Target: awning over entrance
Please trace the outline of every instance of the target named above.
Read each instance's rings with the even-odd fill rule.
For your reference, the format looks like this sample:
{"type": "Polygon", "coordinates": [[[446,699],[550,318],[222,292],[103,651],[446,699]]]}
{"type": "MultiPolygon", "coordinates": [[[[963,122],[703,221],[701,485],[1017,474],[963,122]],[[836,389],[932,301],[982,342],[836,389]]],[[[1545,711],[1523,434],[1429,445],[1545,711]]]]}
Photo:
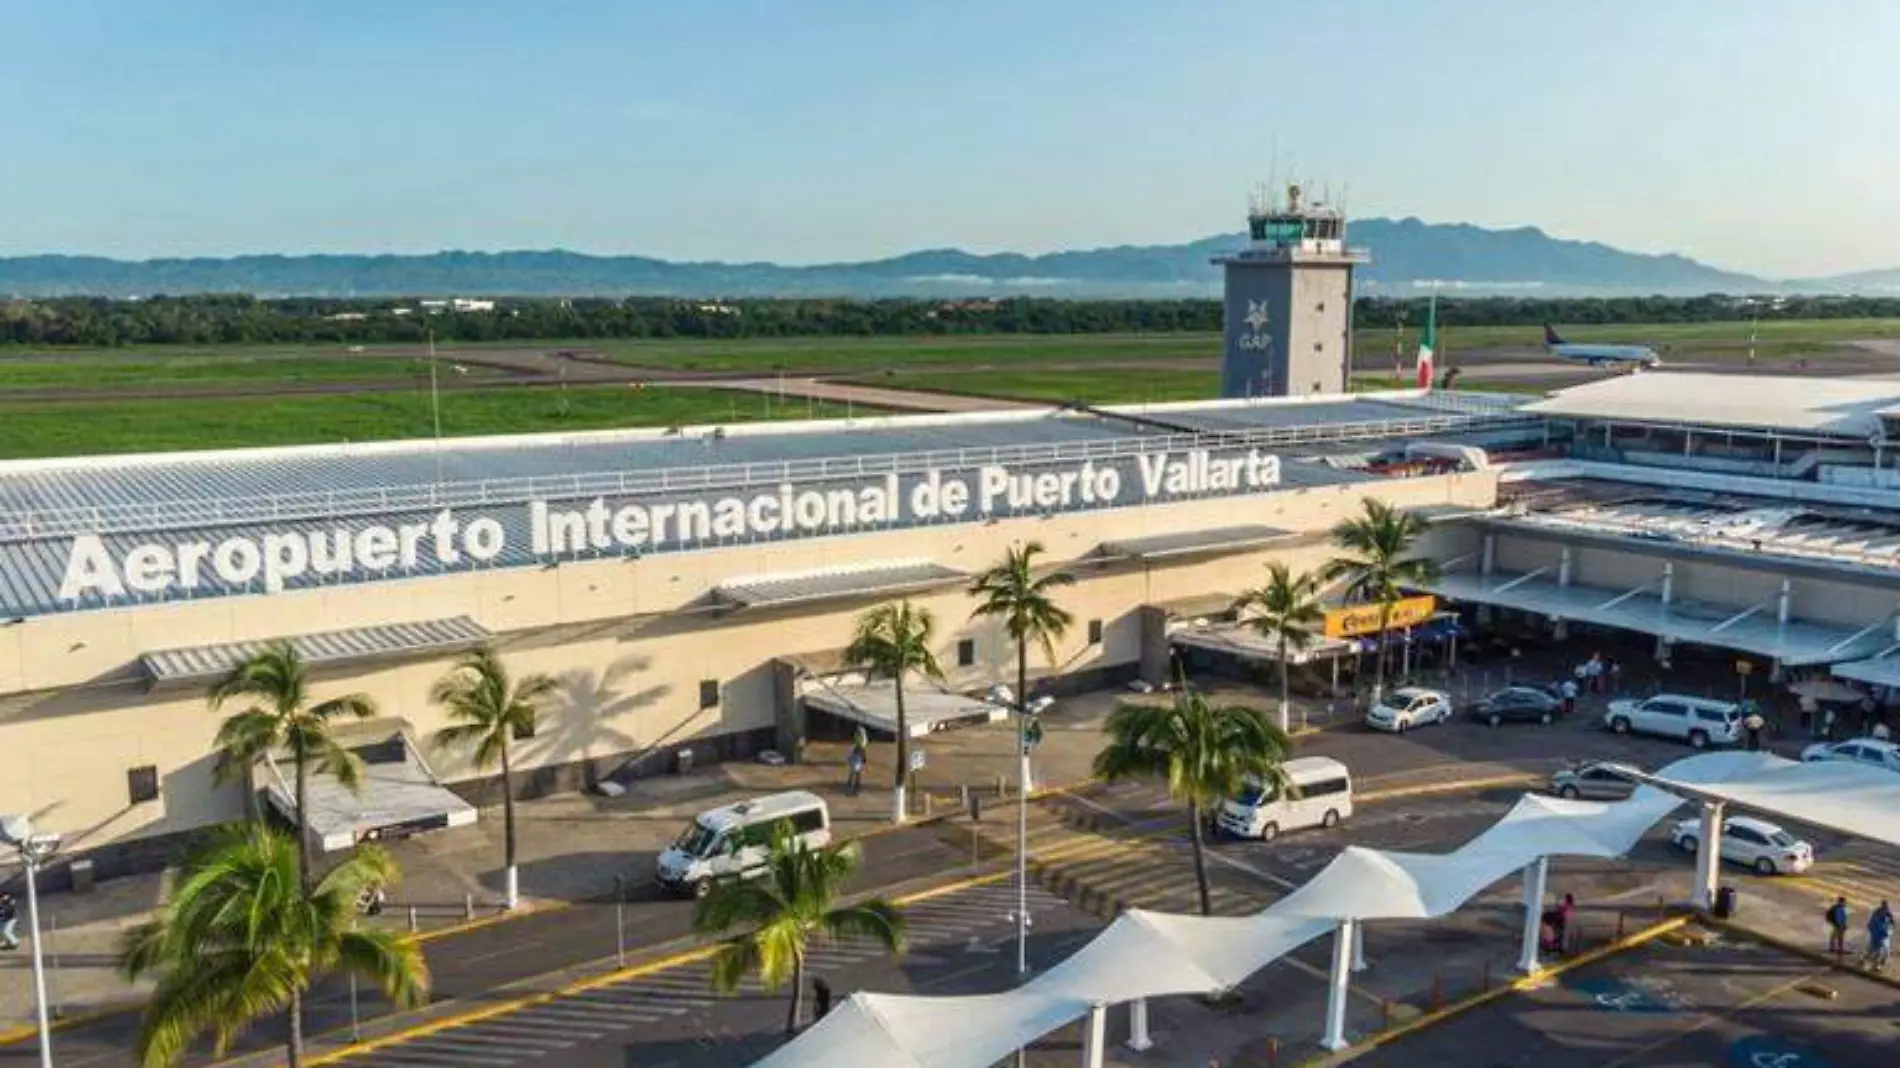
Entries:
{"type": "MultiPolygon", "coordinates": [[[[312,666],[326,666],[463,650],[481,644],[493,635],[467,615],[412,623],[388,624],[285,637],[295,651],[312,666]]],[[[139,657],[139,665],[151,685],[202,682],[221,677],[243,661],[266,648],[267,641],[249,641],[186,647],[148,652],[139,657]]]]}
{"type": "MultiPolygon", "coordinates": [[[[830,713],[884,734],[895,736],[897,732],[895,690],[889,680],[821,682],[814,684],[801,695],[807,708],[830,713]]],[[[984,701],[913,682],[904,689],[906,724],[911,738],[920,737],[952,726],[985,723],[1005,719],[1008,713],[1005,708],[984,701]]]]}
{"type": "MultiPolygon", "coordinates": [[[[411,736],[407,724],[393,720],[373,720],[338,728],[338,740],[363,762],[356,790],[347,788],[332,775],[315,771],[309,772],[306,813],[312,839],[324,853],[344,850],[364,840],[403,836],[421,831],[474,824],[478,814],[473,806],[439,783],[411,736]]],[[[281,757],[261,766],[270,803],[288,819],[294,819],[293,766],[281,757]]]]}
{"type": "Polygon", "coordinates": [[[729,580],[713,589],[713,599],[736,608],[784,607],[846,598],[882,596],[933,588],[966,580],[969,574],[931,561],[888,561],[847,569],[762,575],[729,580]]]}
{"type": "MultiPolygon", "coordinates": [[[[1263,636],[1250,626],[1238,624],[1234,625],[1182,629],[1170,634],[1169,640],[1176,645],[1230,655],[1246,660],[1279,663],[1279,645],[1277,641],[1263,636]]],[[[1295,665],[1353,655],[1363,644],[1353,639],[1329,638],[1316,634],[1304,649],[1288,648],[1288,661],[1295,665]]]]}
{"type": "Polygon", "coordinates": [[[1791,667],[1862,659],[1879,653],[1892,642],[1893,620],[1888,616],[1858,629],[1800,620],[1778,623],[1774,606],[1739,607],[1676,599],[1665,605],[1658,590],[1651,587],[1623,590],[1577,585],[1563,586],[1536,573],[1518,574],[1499,572],[1488,576],[1468,573],[1446,573],[1427,588],[1447,598],[1473,604],[1487,604],[1545,615],[1553,618],[1625,629],[1667,638],[1672,641],[1737,650],[1780,661],[1791,667]]]}
{"type": "Polygon", "coordinates": [[[1242,525],[1114,540],[1102,543],[1099,549],[1100,555],[1145,560],[1157,560],[1193,555],[1237,552],[1296,537],[1294,532],[1263,525],[1242,525]]]}
{"type": "Polygon", "coordinates": [[[1891,688],[1900,688],[1900,653],[1890,646],[1879,656],[1866,659],[1834,664],[1831,668],[1831,674],[1838,677],[1891,688]]]}

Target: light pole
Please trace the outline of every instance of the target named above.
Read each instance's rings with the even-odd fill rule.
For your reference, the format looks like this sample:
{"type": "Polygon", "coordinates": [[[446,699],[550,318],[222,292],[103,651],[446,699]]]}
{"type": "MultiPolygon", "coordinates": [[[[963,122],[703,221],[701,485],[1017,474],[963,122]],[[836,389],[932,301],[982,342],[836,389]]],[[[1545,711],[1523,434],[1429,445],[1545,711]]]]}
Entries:
{"type": "Polygon", "coordinates": [[[35,834],[30,819],[22,815],[0,817],[0,842],[14,847],[22,860],[27,888],[29,919],[29,933],[32,943],[32,961],[41,1068],[52,1068],[47,993],[36,883],[39,869],[59,848],[62,839],[56,834],[35,834]]]}

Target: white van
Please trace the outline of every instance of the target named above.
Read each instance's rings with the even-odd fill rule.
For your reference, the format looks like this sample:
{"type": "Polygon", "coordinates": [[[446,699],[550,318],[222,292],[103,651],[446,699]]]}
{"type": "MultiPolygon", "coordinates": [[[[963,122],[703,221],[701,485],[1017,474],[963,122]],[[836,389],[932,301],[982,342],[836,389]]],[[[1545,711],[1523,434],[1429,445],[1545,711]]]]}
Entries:
{"type": "Polygon", "coordinates": [[[767,872],[774,832],[781,822],[788,823],[797,840],[810,849],[820,849],[831,843],[828,809],[821,797],[806,791],[791,791],[740,802],[699,814],[675,842],[658,856],[656,878],[660,885],[671,892],[704,896],[716,881],[759,876],[767,872]]]}
{"type": "Polygon", "coordinates": [[[1242,795],[1224,802],[1218,815],[1218,826],[1226,834],[1265,841],[1274,839],[1280,832],[1318,826],[1330,828],[1353,814],[1352,787],[1349,771],[1343,763],[1327,757],[1306,757],[1285,762],[1283,769],[1294,788],[1286,797],[1277,784],[1264,785],[1252,778],[1242,795]]]}

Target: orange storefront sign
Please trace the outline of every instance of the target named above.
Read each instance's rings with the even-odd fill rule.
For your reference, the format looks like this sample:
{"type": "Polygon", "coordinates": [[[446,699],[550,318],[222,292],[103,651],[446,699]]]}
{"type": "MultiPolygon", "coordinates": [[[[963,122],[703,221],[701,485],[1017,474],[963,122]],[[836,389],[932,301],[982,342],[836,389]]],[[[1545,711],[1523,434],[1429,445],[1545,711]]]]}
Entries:
{"type": "MultiPolygon", "coordinates": [[[[1381,610],[1378,604],[1363,604],[1330,610],[1325,614],[1323,633],[1331,639],[1378,633],[1381,610]]],[[[1391,605],[1388,623],[1390,628],[1415,626],[1429,620],[1436,611],[1436,597],[1425,595],[1399,599],[1391,605]]]]}

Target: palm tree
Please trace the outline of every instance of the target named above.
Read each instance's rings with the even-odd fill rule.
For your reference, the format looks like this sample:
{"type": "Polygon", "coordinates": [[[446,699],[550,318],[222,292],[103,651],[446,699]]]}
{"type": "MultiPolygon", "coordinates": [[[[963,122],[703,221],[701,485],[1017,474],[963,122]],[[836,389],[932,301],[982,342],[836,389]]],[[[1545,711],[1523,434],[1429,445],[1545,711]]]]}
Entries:
{"type": "Polygon", "coordinates": [[[220,782],[242,777],[247,784],[254,764],[281,750],[288,750],[294,765],[293,821],[297,831],[298,884],[307,895],[311,884],[307,806],[308,774],[313,766],[334,776],[344,786],[354,790],[361,778],[358,759],[332,737],[331,722],[340,718],[367,718],[375,714],[375,703],[365,694],[353,693],[314,704],[309,701],[307,664],[288,642],[276,641],[237,665],[209,691],[211,710],[218,711],[231,701],[249,699],[252,704],[222,722],[215,741],[219,753],[213,772],[220,782]]]}
{"type": "Polygon", "coordinates": [[[1283,732],[1290,730],[1290,681],[1289,650],[1303,650],[1313,642],[1313,626],[1323,621],[1324,616],[1318,597],[1320,579],[1308,572],[1295,573],[1282,561],[1272,561],[1267,564],[1267,581],[1261,586],[1244,591],[1235,603],[1236,612],[1251,613],[1249,623],[1263,638],[1276,642],[1280,676],[1279,729],[1283,732]]]}
{"type": "Polygon", "coordinates": [[[1290,746],[1286,735],[1255,709],[1238,706],[1214,706],[1183,682],[1168,705],[1130,703],[1117,706],[1108,719],[1109,745],[1095,756],[1094,772],[1103,779],[1158,778],[1165,781],[1171,799],[1187,804],[1201,912],[1211,916],[1211,898],[1204,853],[1204,814],[1244,789],[1250,776],[1267,785],[1291,789],[1281,765],[1290,746]]]}
{"type": "Polygon", "coordinates": [[[756,971],[765,987],[775,990],[789,980],[792,987],[785,1034],[795,1035],[799,1023],[808,950],[813,939],[835,940],[856,935],[871,938],[893,952],[902,952],[906,940],[905,921],[894,905],[880,898],[841,907],[836,900],[861,861],[856,842],[812,850],[782,823],[774,830],[769,869],[761,878],[717,882],[697,906],[694,926],[703,933],[723,933],[737,926],[749,930],[720,949],[710,966],[714,988],[729,994],[747,974],[756,971]]]}
{"type": "Polygon", "coordinates": [[[1378,647],[1375,665],[1374,701],[1383,693],[1387,659],[1386,640],[1393,605],[1404,596],[1405,589],[1434,581],[1440,572],[1435,560],[1409,555],[1420,537],[1429,529],[1429,522],[1415,513],[1404,511],[1372,498],[1363,499],[1361,515],[1341,521],[1331,533],[1332,541],[1344,553],[1327,564],[1322,573],[1327,581],[1345,580],[1347,598],[1379,605],[1378,647]]]}
{"type": "Polygon", "coordinates": [[[187,862],[160,919],[125,932],[119,965],[128,980],[153,975],[158,981],[143,1017],[136,1043],[137,1062],[146,1068],[175,1065],[198,1036],[210,1031],[219,1057],[255,1019],[288,1009],[287,1062],[297,1068],[302,1058],[302,1003],[305,992],[325,975],[341,970],[376,984],[398,1007],[413,1007],[426,1002],[430,977],[419,945],[392,932],[357,929],[357,903],[366,889],[390,884],[399,874],[386,853],[373,846],[361,846],[306,894],[298,886],[303,871],[298,848],[285,833],[257,822],[227,828],[187,862]]]}
{"type": "Polygon", "coordinates": [[[896,763],[894,774],[893,823],[903,823],[906,816],[905,782],[909,758],[908,727],[904,696],[904,677],[913,670],[931,679],[940,680],[943,674],[931,648],[935,626],[934,615],[927,609],[913,606],[908,599],[871,608],[858,618],[854,635],[844,654],[844,661],[872,676],[888,676],[893,682],[896,725],[896,763]]]}
{"type": "Polygon", "coordinates": [[[546,674],[533,674],[513,681],[494,649],[484,646],[466,653],[431,690],[431,700],[445,708],[452,723],[435,733],[434,742],[440,748],[472,750],[472,765],[484,771],[499,764],[503,791],[505,878],[505,908],[512,909],[519,904],[515,814],[510,749],[513,740],[534,735],[541,706],[557,690],[557,681],[546,674]]]}

